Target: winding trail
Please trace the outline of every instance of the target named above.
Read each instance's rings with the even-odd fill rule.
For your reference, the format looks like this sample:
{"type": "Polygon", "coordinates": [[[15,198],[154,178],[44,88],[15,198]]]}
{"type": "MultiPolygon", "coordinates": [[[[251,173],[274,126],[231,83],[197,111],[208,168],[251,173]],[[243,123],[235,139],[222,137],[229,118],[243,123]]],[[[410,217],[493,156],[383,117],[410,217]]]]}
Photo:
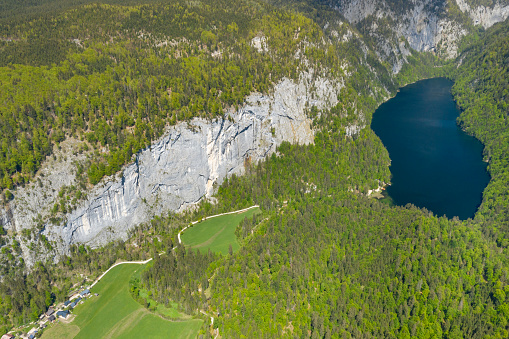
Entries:
{"type": "Polygon", "coordinates": [[[193,225],[206,220],[209,219],[225,215],[240,213],[247,211],[251,209],[259,207],[259,205],[254,205],[247,208],[230,212],[227,212],[207,217],[205,217],[199,220],[191,222],[188,226],[184,227],[178,234],[178,241],[180,245],[182,243],[181,238],[181,233],[185,231],[188,228],[193,225]]]}
{"type": "Polygon", "coordinates": [[[89,290],[90,289],[106,275],[110,270],[119,265],[124,264],[145,264],[151,261],[153,259],[151,258],[144,261],[127,261],[119,262],[114,264],[100,276],[89,286],[89,290]]]}
{"type": "MultiPolygon", "coordinates": [[[[259,207],[259,205],[254,205],[247,208],[230,212],[227,212],[207,217],[202,218],[196,221],[191,222],[188,226],[184,227],[178,234],[178,241],[180,245],[182,243],[181,238],[181,233],[185,231],[188,228],[200,222],[213,218],[225,215],[240,213],[247,211],[251,209],[259,207]]],[[[115,263],[96,279],[88,288],[90,289],[94,286],[112,269],[117,266],[124,264],[139,264],[141,265],[146,264],[154,258],[150,258],[144,261],[124,261],[115,263]]],[[[214,322],[214,317],[202,310],[200,310],[201,313],[210,317],[212,326],[214,322]]],[[[219,329],[217,329],[215,338],[219,337],[219,329]]],[[[158,255],[161,255],[165,252],[163,252],[158,255]]],[[[176,247],[172,248],[175,249],[176,247]]]]}

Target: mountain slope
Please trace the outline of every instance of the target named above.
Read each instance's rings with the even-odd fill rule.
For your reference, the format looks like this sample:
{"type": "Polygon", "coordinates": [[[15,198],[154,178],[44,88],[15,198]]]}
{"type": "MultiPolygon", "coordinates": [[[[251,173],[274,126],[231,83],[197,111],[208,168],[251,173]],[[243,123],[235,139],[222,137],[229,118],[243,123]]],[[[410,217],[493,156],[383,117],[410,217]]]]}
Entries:
{"type": "Polygon", "coordinates": [[[179,210],[211,194],[228,174],[243,172],[245,161],[256,162],[273,152],[282,141],[309,143],[313,141],[310,116],[336,106],[340,97],[345,104],[335,114],[343,114],[351,110],[348,135],[368,125],[372,109],[395,89],[395,80],[363,42],[361,37],[345,23],[331,24],[325,34],[316,23],[305,16],[275,9],[265,4],[234,6],[226,0],[198,8],[178,3],[125,7],[110,5],[89,5],[48,18],[33,19],[30,31],[22,24],[4,25],[2,35],[6,37],[0,50],[4,64],[16,60],[26,64],[3,67],[3,84],[3,149],[0,155],[0,168],[7,205],[0,219],[5,228],[18,234],[24,259],[29,266],[42,257],[66,253],[72,243],[85,243],[96,246],[127,236],[128,229],[168,209],[179,210]],[[57,56],[44,55],[46,48],[33,42],[56,43],[57,56]],[[360,97],[342,95],[343,88],[360,93],[360,97]],[[67,170],[52,176],[58,166],[67,170]],[[120,172],[119,178],[108,177],[120,172]],[[42,53],[31,53],[35,47],[42,53]],[[349,38],[338,39],[340,33],[349,38]]]}
{"type": "MultiPolygon", "coordinates": [[[[165,264],[147,273],[142,283],[162,302],[178,299],[187,310],[205,309],[215,315],[215,324],[226,337],[241,337],[249,332],[258,337],[507,337],[507,215],[507,64],[506,60],[507,22],[483,32],[474,27],[470,11],[451,1],[424,1],[264,2],[262,1],[172,2],[126,6],[98,4],[69,8],[69,2],[62,2],[62,10],[32,16],[28,24],[8,15],[0,22],[1,139],[0,165],[5,206],[0,215],[2,236],[0,320],[6,328],[35,318],[54,301],[64,298],[72,285],[98,273],[120,257],[143,257],[166,250],[171,269],[198,272],[186,276],[184,287],[168,289],[165,264]],[[404,83],[435,75],[448,75],[456,79],[454,93],[464,111],[458,122],[485,143],[492,179],[474,221],[447,220],[411,206],[389,207],[350,191],[366,192],[390,180],[388,153],[368,126],[374,109],[404,83]],[[239,252],[217,259],[199,255],[199,262],[182,250],[172,251],[175,235],[185,222],[214,211],[226,211],[258,202],[264,212],[263,218],[245,221],[237,231],[242,247],[239,252]],[[195,204],[194,212],[176,216],[172,213],[195,204]]],[[[494,21],[504,18],[505,3],[469,2],[470,8],[491,8],[494,21]]]]}

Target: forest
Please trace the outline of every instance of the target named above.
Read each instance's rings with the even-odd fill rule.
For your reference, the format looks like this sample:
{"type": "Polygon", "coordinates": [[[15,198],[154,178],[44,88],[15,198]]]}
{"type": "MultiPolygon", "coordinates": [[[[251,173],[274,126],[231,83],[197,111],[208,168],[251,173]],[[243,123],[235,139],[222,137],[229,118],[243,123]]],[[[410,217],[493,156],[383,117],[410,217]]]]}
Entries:
{"type": "MultiPolygon", "coordinates": [[[[225,338],[261,337],[274,338],[507,338],[509,334],[508,268],[509,222],[509,73],[509,23],[500,23],[485,32],[477,31],[463,41],[458,59],[446,62],[431,54],[413,52],[397,77],[369,48],[364,55],[361,40],[333,41],[323,27],[335,14],[325,5],[312,2],[213,1],[121,2],[59,1],[27,6],[8,0],[0,6],[0,184],[5,204],[16,194],[16,187],[36,179],[37,172],[62,141],[70,137],[85,141],[88,160],[80,169],[83,185],[67,189],[77,198],[104,177],[118,172],[135,154],[162,135],[167,127],[198,117],[209,120],[227,118],[225,111],[238,107],[250,92],[268,92],[281,77],[296,79],[300,72],[315,69],[346,80],[338,105],[324,111],[310,110],[316,140],[311,145],[282,144],[274,154],[258,164],[247,164],[246,175],[229,177],[218,189],[214,200],[203,200],[194,210],[157,217],[131,231],[128,239],[97,249],[76,245],[56,263],[39,263],[30,271],[10,263],[21,254],[21,245],[0,227],[2,243],[0,298],[0,333],[5,333],[12,328],[36,319],[53,303],[65,300],[75,284],[92,280],[116,261],[156,258],[137,281],[130,281],[132,298],[145,305],[139,290],[147,290],[159,304],[178,303],[181,312],[199,317],[199,308],[217,316],[214,325],[225,338]],[[392,96],[399,86],[431,76],[446,76],[454,80],[453,95],[462,111],[457,124],[484,144],[491,179],[475,218],[462,221],[435,216],[429,211],[412,206],[391,206],[367,197],[365,192],[391,179],[389,154],[369,126],[349,137],[344,127],[362,112],[368,125],[372,113],[386,97],[376,90],[383,87],[392,96]],[[177,244],[176,234],[191,221],[213,214],[246,207],[258,203],[263,213],[241,223],[236,232],[241,248],[226,255],[195,252],[177,244]],[[270,52],[259,52],[250,41],[263,32],[270,52]],[[297,50],[304,52],[307,66],[294,57],[297,50]]],[[[334,28],[341,33],[349,29],[360,35],[363,31],[345,23],[334,28]]],[[[65,213],[65,204],[56,204],[53,217],[65,213]]],[[[212,336],[205,324],[200,336],[212,336]]]]}
{"type": "MultiPolygon", "coordinates": [[[[0,67],[0,99],[4,103],[1,108],[0,188],[10,190],[31,180],[46,157],[52,154],[54,145],[70,137],[86,141],[90,151],[87,175],[89,184],[96,185],[103,176],[114,174],[137,152],[162,135],[166,127],[196,117],[211,119],[223,117],[225,109],[239,106],[252,91],[267,92],[273,81],[284,76],[296,78],[303,69],[299,60],[292,57],[301,48],[312,67],[341,74],[344,46],[322,49],[323,32],[309,19],[301,15],[269,10],[260,2],[260,7],[232,6],[228,1],[214,2],[204,7],[190,7],[183,2],[125,7],[113,5],[88,5],[56,16],[36,18],[29,23],[4,20],[0,25],[0,67]],[[275,53],[260,53],[249,43],[259,30],[264,32],[270,49],[275,53]],[[288,35],[299,30],[298,39],[287,39],[288,35]]],[[[360,85],[363,73],[351,82],[360,85]]],[[[369,88],[357,88],[365,93],[369,88]]],[[[353,53],[350,58],[359,58],[353,53]]],[[[387,83],[390,89],[395,84],[387,83]]]]}

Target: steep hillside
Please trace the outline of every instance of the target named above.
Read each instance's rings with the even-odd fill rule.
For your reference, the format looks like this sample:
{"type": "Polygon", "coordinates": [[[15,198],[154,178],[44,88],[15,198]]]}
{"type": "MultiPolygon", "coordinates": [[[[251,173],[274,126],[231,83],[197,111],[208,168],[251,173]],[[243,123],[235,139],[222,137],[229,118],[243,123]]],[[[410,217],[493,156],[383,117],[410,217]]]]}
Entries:
{"type": "MultiPolygon", "coordinates": [[[[370,0],[326,1],[182,1],[93,4],[60,0],[24,7],[7,0],[0,21],[0,170],[3,207],[0,211],[1,252],[0,323],[4,330],[37,318],[52,302],[64,300],[69,289],[99,274],[118,259],[145,259],[164,251],[165,259],[144,273],[140,283],[161,303],[178,300],[180,307],[200,318],[200,309],[215,315],[214,327],[225,337],[335,337],[385,337],[504,338],[508,336],[508,283],[507,126],[507,22],[487,28],[507,17],[507,3],[490,1],[374,1],[370,0]],[[484,143],[492,179],[474,221],[447,220],[411,206],[389,207],[360,194],[390,181],[389,154],[369,127],[374,108],[392,96],[401,84],[441,74],[455,79],[454,94],[463,111],[458,123],[484,143]],[[241,250],[221,257],[173,249],[177,232],[188,222],[205,215],[248,206],[259,203],[263,214],[243,222],[236,232],[241,250]]],[[[201,334],[212,335],[206,322],[201,334]]]]}
{"type": "MultiPolygon", "coordinates": [[[[2,145],[0,168],[6,206],[0,217],[3,227],[12,232],[19,243],[25,262],[30,266],[38,259],[66,254],[71,244],[84,243],[94,246],[103,245],[114,239],[125,238],[132,227],[168,210],[178,211],[211,194],[227,175],[243,173],[245,162],[256,162],[271,154],[282,141],[305,144],[313,142],[312,117],[341,103],[335,114],[350,115],[346,133],[351,136],[369,124],[370,115],[376,105],[389,97],[396,87],[397,81],[364,42],[358,32],[340,19],[328,25],[325,33],[317,23],[303,15],[276,9],[263,3],[233,6],[227,1],[202,6],[175,3],[126,7],[111,5],[89,5],[51,16],[34,19],[30,24],[3,21],[0,61],[4,63],[2,82],[2,145]]],[[[328,9],[328,15],[338,15],[328,9]]]]}
{"type": "MultiPolygon", "coordinates": [[[[509,292],[507,238],[507,151],[509,144],[507,137],[507,35],[509,22],[495,27],[461,54],[462,64],[455,73],[454,93],[463,112],[459,120],[462,127],[485,142],[492,180],[485,192],[483,203],[474,220],[461,221],[438,218],[426,211],[411,206],[391,208],[363,197],[349,195],[341,188],[344,181],[333,165],[322,160],[335,157],[319,142],[305,149],[290,147],[282,149],[283,159],[272,159],[253,170],[252,174],[229,182],[220,193],[227,201],[236,201],[235,196],[253,196],[256,202],[284,199],[293,202],[260,225],[254,222],[244,224],[248,234],[241,251],[225,259],[212,278],[212,308],[221,314],[219,327],[227,337],[242,337],[242,333],[254,333],[257,337],[368,338],[402,338],[425,337],[456,338],[504,338],[508,336],[508,305],[505,293],[509,292]],[[305,178],[316,185],[316,190],[303,195],[303,190],[278,184],[291,182],[290,178],[305,178]],[[293,163],[292,174],[283,170],[293,163]],[[257,227],[254,235],[249,235],[253,225],[257,227]],[[318,158],[320,167],[312,166],[318,158]]],[[[348,147],[362,154],[373,147],[357,143],[348,147]]],[[[342,144],[333,133],[326,139],[333,145],[342,144]]]]}
{"type": "Polygon", "coordinates": [[[331,3],[302,2],[296,3],[272,2],[279,10],[264,3],[238,2],[235,6],[228,1],[197,5],[180,2],[131,6],[91,5],[62,1],[31,8],[36,14],[27,25],[15,4],[5,3],[13,9],[0,23],[0,62],[4,65],[2,79],[2,151],[0,155],[0,174],[6,208],[0,215],[1,224],[16,234],[25,261],[30,266],[39,258],[60,256],[75,242],[98,246],[126,236],[130,228],[168,210],[180,210],[210,195],[227,174],[243,173],[245,161],[256,162],[273,152],[282,141],[313,143],[312,115],[340,104],[336,114],[344,115],[351,111],[346,133],[351,135],[368,125],[374,107],[392,95],[398,85],[437,73],[431,66],[455,55],[460,39],[472,26],[465,16],[457,17],[447,3],[421,2],[404,3],[371,1],[331,3]]]}
{"type": "Polygon", "coordinates": [[[491,180],[483,195],[483,202],[475,219],[483,224],[484,231],[490,239],[496,239],[499,246],[505,250],[509,243],[509,216],[508,212],[509,192],[509,160],[507,152],[509,145],[509,52],[509,26],[507,22],[496,26],[469,48],[464,51],[460,57],[461,66],[458,68],[453,92],[458,102],[463,111],[458,121],[462,128],[482,141],[485,146],[484,154],[485,160],[489,162],[489,169],[491,180]]]}

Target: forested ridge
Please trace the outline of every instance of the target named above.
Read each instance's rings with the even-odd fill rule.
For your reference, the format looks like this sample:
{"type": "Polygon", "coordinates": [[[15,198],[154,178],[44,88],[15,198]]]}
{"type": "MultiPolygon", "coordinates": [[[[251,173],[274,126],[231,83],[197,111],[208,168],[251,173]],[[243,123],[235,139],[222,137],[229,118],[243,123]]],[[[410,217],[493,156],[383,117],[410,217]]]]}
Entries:
{"type": "MultiPolygon", "coordinates": [[[[211,120],[225,117],[225,111],[239,106],[251,91],[267,93],[282,76],[296,80],[300,72],[315,69],[346,80],[337,106],[319,112],[310,108],[316,142],[310,145],[281,144],[277,152],[258,164],[247,164],[246,175],[230,177],[219,187],[213,203],[205,200],[193,211],[159,217],[133,230],[127,239],[96,250],[77,245],[57,263],[38,263],[30,273],[9,263],[22,252],[18,242],[5,243],[1,251],[7,259],[2,266],[3,281],[0,285],[0,324],[3,331],[35,319],[53,303],[64,300],[74,284],[95,278],[118,259],[133,260],[157,259],[130,285],[133,298],[148,307],[140,291],[146,291],[160,304],[178,303],[180,311],[200,318],[200,309],[214,315],[214,325],[224,338],[260,337],[273,338],[507,338],[509,334],[508,270],[509,214],[508,53],[509,23],[499,24],[486,32],[478,32],[466,38],[457,60],[445,63],[433,55],[413,52],[397,77],[359,38],[343,42],[333,41],[324,26],[334,17],[334,12],[309,0],[295,3],[221,0],[200,2],[173,1],[140,4],[136,2],[91,4],[87,1],[42,2],[33,7],[5,1],[0,18],[0,185],[7,201],[17,186],[33,180],[42,163],[66,137],[82,138],[89,159],[81,168],[89,187],[117,171],[135,154],[163,134],[165,127],[197,117],[211,120]],[[463,114],[457,119],[460,126],[483,142],[492,178],[474,220],[450,220],[414,206],[394,207],[364,196],[368,190],[390,181],[389,154],[369,126],[348,137],[345,128],[362,113],[368,123],[375,108],[401,85],[438,74],[454,80],[453,94],[463,114]],[[209,215],[254,205],[259,204],[263,213],[241,223],[236,232],[241,247],[238,252],[221,255],[195,252],[177,244],[176,234],[191,221],[209,215]],[[257,51],[250,40],[264,36],[269,51],[257,51]],[[295,58],[297,50],[304,53],[307,64],[295,58]]],[[[357,30],[345,23],[334,27],[340,33],[357,30]]],[[[209,338],[212,334],[205,322],[200,335],[209,338]]],[[[54,216],[64,211],[64,205],[55,205],[54,216]]]]}
{"type": "Polygon", "coordinates": [[[364,65],[359,60],[363,58],[357,40],[343,43],[330,41],[315,22],[299,14],[273,9],[264,3],[236,2],[226,0],[193,7],[179,0],[161,4],[130,6],[91,4],[53,15],[45,15],[28,22],[4,19],[0,23],[1,109],[0,187],[9,190],[32,179],[46,157],[53,153],[53,146],[71,136],[86,141],[90,152],[87,175],[89,184],[96,184],[103,176],[114,174],[138,151],[160,137],[167,126],[196,117],[211,119],[223,117],[225,109],[240,106],[247,95],[255,91],[266,92],[282,77],[297,78],[300,73],[309,69],[327,72],[336,77],[343,77],[343,64],[350,61],[357,71],[347,82],[368,101],[356,102],[361,110],[366,104],[372,107],[382,98],[380,93],[371,98],[365,78],[393,90],[396,85],[374,56],[364,65]],[[252,46],[251,40],[261,33],[269,52],[262,53],[252,46]],[[303,64],[296,54],[301,52],[308,62],[303,64]],[[379,71],[375,76],[368,71],[373,66],[379,71]]]}
{"type": "Polygon", "coordinates": [[[465,50],[462,56],[463,64],[458,70],[455,80],[453,91],[459,107],[463,110],[458,120],[459,125],[466,131],[476,137],[485,145],[484,154],[485,160],[489,162],[489,171],[492,179],[483,194],[483,201],[476,216],[476,220],[484,225],[484,232],[491,239],[495,239],[501,248],[506,249],[509,243],[509,159],[507,151],[509,146],[509,121],[508,117],[509,109],[509,47],[507,43],[509,36],[509,25],[505,23],[496,26],[469,48],[465,50]]]}

